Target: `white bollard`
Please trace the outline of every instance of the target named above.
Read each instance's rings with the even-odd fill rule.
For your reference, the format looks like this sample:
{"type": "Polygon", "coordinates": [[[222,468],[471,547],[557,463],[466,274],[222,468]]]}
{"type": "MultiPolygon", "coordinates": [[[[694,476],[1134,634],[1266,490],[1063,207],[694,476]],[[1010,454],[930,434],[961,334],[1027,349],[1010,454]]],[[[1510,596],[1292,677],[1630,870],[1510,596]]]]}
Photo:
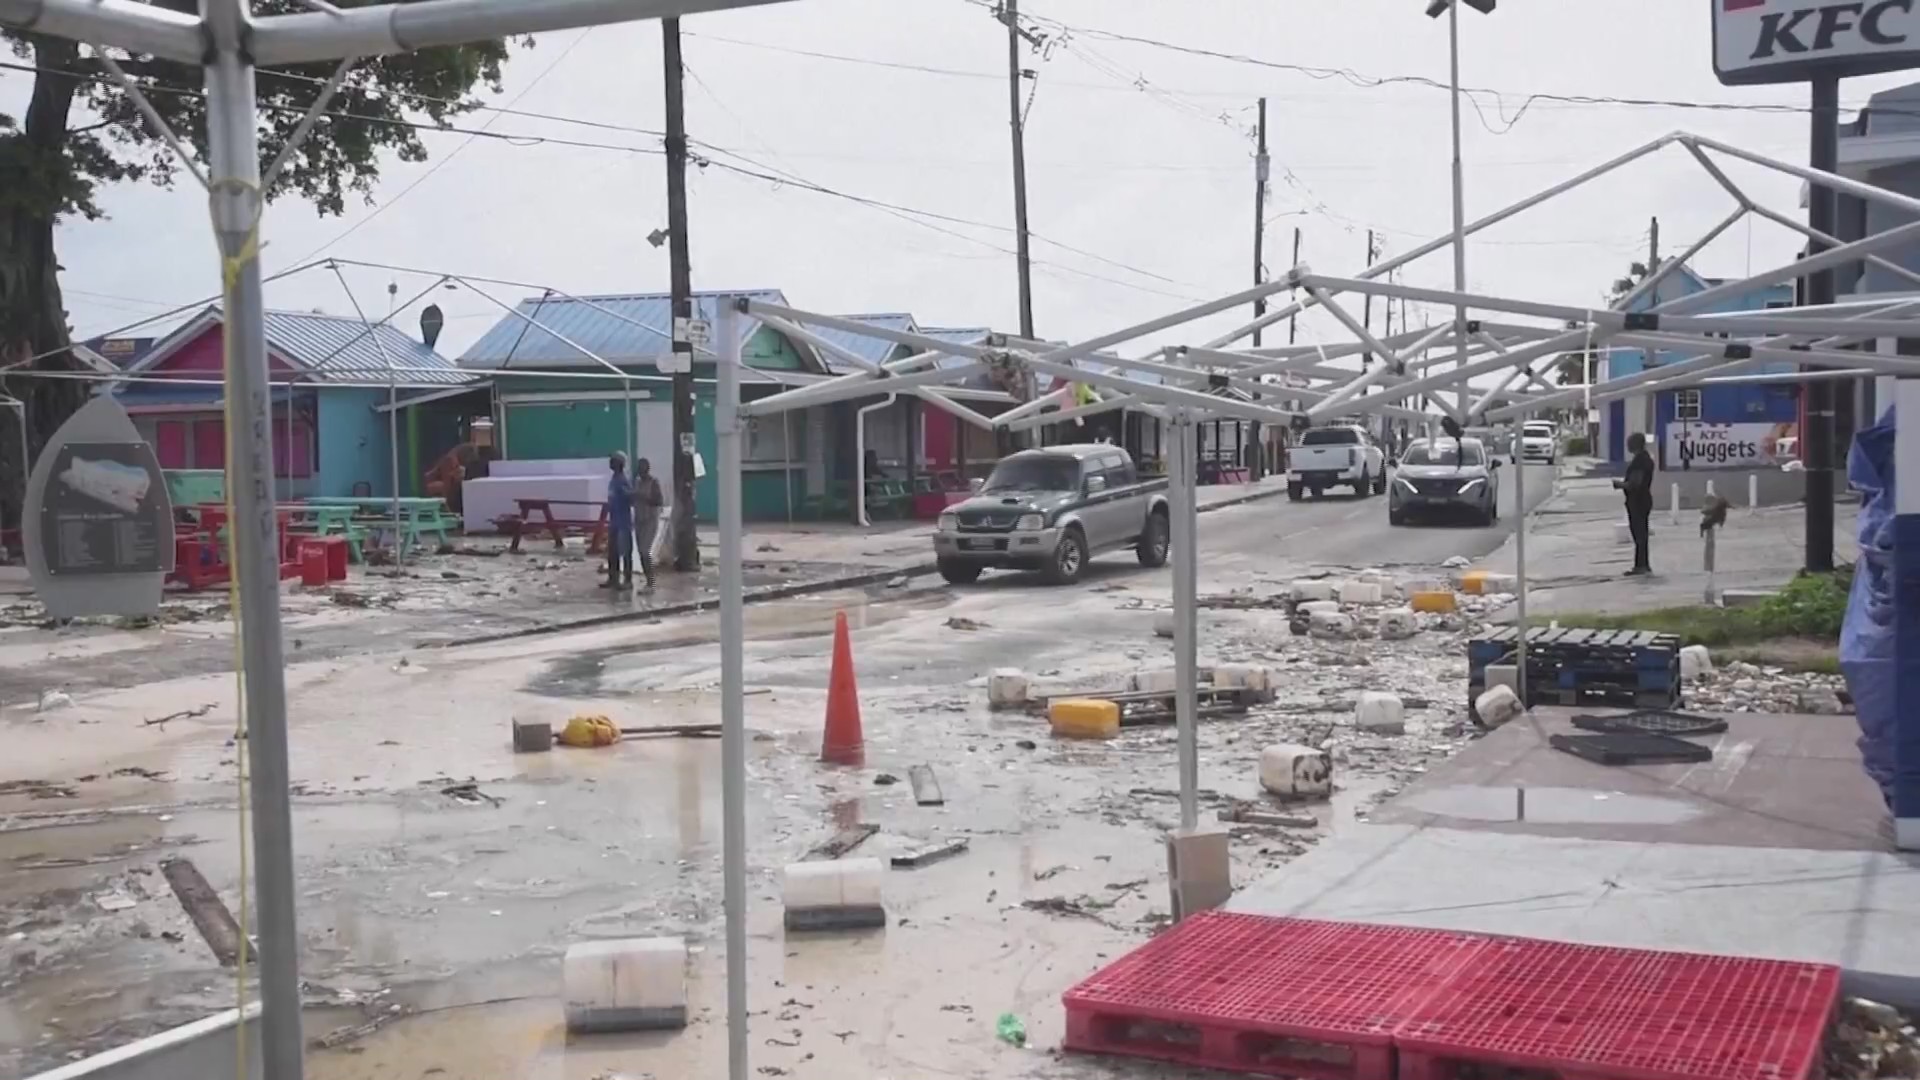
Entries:
{"type": "Polygon", "coordinates": [[[1713,498],[1717,495],[1715,481],[1710,477],[1706,482],[1706,487],[1705,494],[1707,498],[1713,498]]]}
{"type": "Polygon", "coordinates": [[[1676,526],[1680,525],[1681,507],[1681,494],[1679,482],[1675,482],[1670,485],[1670,524],[1676,526]]]}
{"type": "Polygon", "coordinates": [[[1023,708],[1029,702],[1030,678],[1019,669],[1003,668],[992,671],[988,680],[989,704],[992,709],[1023,708]]]}
{"type": "Polygon", "coordinates": [[[1358,697],[1355,707],[1355,725],[1358,730],[1371,734],[1384,735],[1405,735],[1404,705],[1396,694],[1374,691],[1363,691],[1358,697]]]}
{"type": "Polygon", "coordinates": [[[878,858],[804,862],[788,865],[783,872],[782,894],[786,929],[790,931],[863,929],[886,926],[886,916],[882,896],[884,866],[878,858]]]}
{"type": "Polygon", "coordinates": [[[665,937],[588,942],[569,946],[563,961],[563,1002],[568,1030],[583,1033],[685,1028],[687,1021],[687,949],[682,938],[665,937]]]}
{"type": "Polygon", "coordinates": [[[1748,500],[1750,512],[1758,510],[1759,486],[1758,473],[1748,475],[1748,500]]]}
{"type": "Polygon", "coordinates": [[[1492,686],[1479,695],[1475,702],[1475,711],[1481,726],[1488,729],[1496,728],[1524,714],[1526,710],[1517,694],[1509,686],[1492,686]]]}
{"type": "Polygon", "coordinates": [[[1264,789],[1273,794],[1284,797],[1324,797],[1330,795],[1332,788],[1332,767],[1330,758],[1324,751],[1300,745],[1282,744],[1267,747],[1262,751],[1259,764],[1259,782],[1264,789]]]}

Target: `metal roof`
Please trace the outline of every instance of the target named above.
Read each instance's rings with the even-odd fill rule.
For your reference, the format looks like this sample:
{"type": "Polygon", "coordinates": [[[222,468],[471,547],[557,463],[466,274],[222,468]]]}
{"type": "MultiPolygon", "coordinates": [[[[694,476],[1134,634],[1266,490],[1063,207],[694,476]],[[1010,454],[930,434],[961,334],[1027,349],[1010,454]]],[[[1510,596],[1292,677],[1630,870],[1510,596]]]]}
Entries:
{"type": "MultiPolygon", "coordinates": [[[[517,303],[514,314],[505,316],[460,356],[459,365],[468,368],[511,368],[600,367],[594,359],[560,338],[566,338],[618,367],[650,363],[670,353],[672,318],[670,293],[648,293],[566,297],[531,297],[517,303]]],[[[787,306],[788,301],[780,290],[697,291],[694,296],[696,318],[717,320],[723,301],[742,297],[787,306]]],[[[742,329],[743,337],[750,337],[759,324],[753,319],[742,329]]],[[[804,356],[813,357],[812,348],[795,343],[804,356]]]]}
{"type": "Polygon", "coordinates": [[[268,310],[264,315],[267,340],[279,351],[323,381],[372,382],[387,380],[390,366],[395,369],[394,380],[404,384],[461,385],[477,378],[391,324],[369,325],[356,317],[268,310]]]}
{"type": "MultiPolygon", "coordinates": [[[[893,341],[836,328],[811,326],[809,330],[821,338],[875,364],[889,360],[906,348],[893,341]]],[[[848,315],[842,317],[881,329],[903,332],[919,332],[912,315],[904,313],[884,313],[880,314],[848,315]]],[[[835,374],[847,374],[861,369],[837,359],[831,354],[823,354],[823,359],[829,371],[835,374]]]]}

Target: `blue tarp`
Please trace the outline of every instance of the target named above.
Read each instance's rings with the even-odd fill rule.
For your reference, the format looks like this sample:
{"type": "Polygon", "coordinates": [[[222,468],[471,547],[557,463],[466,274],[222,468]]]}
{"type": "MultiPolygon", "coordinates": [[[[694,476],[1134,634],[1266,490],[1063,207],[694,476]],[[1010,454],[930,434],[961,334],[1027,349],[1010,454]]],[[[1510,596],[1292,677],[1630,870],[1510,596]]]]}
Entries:
{"type": "Polygon", "coordinates": [[[1858,527],[1859,555],[1840,641],[1840,664],[1853,698],[1861,735],[1859,745],[1866,771],[1881,788],[1891,807],[1897,721],[1894,547],[1895,501],[1895,413],[1890,407],[1876,426],[1857,432],[1848,458],[1847,481],[1863,495],[1858,527]]]}

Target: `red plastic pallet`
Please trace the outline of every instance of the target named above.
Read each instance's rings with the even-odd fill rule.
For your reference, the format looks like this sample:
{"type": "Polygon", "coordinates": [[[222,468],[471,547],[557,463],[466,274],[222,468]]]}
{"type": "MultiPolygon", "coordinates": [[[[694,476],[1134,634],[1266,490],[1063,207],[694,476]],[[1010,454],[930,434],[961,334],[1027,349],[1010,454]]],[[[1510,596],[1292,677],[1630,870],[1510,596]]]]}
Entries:
{"type": "Polygon", "coordinates": [[[1426,998],[1393,1035],[1399,1054],[1399,1080],[1454,1080],[1466,1074],[1483,1075],[1488,1066],[1552,1071],[1564,1080],[1806,1080],[1819,1057],[1825,1030],[1838,996],[1839,968],[1825,965],[1596,947],[1517,939],[1494,939],[1443,992],[1426,998]]]}
{"type": "Polygon", "coordinates": [[[1320,1080],[1394,1080],[1391,1034],[1424,998],[1469,964],[1488,939],[1436,931],[1208,912],[1191,918],[1064,993],[1067,1050],[1162,1060],[1197,1067],[1320,1080]]]}

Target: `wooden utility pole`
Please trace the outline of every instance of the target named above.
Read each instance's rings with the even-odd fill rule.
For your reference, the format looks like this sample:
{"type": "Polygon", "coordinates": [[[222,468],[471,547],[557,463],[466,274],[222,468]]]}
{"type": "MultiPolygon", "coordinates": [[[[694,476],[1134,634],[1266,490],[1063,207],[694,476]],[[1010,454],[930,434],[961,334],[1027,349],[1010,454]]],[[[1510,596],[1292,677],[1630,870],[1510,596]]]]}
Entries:
{"type": "Polygon", "coordinates": [[[661,19],[664,51],[668,220],[670,239],[670,283],[673,324],[672,424],[674,439],[672,519],[670,523],[674,568],[681,572],[696,572],[700,566],[696,532],[694,453],[695,449],[693,347],[684,333],[694,314],[691,278],[686,191],[688,140],[685,126],[684,77],[679,19],[661,19]]]}
{"type": "MultiPolygon", "coordinates": [[[[1290,270],[1300,264],[1302,237],[1302,231],[1300,227],[1296,226],[1293,231],[1292,260],[1290,270]]],[[[1288,343],[1292,345],[1296,343],[1297,329],[1297,314],[1289,316],[1288,343]]]]}
{"type": "MultiPolygon", "coordinates": [[[[1267,144],[1267,99],[1263,97],[1258,102],[1257,150],[1256,157],[1256,187],[1254,203],[1253,281],[1256,286],[1264,284],[1266,280],[1264,263],[1265,203],[1270,165],[1267,144]]],[[[1260,480],[1266,473],[1265,439],[1260,422],[1256,421],[1250,425],[1248,462],[1252,480],[1260,480]]],[[[1267,311],[1265,296],[1255,299],[1254,308],[1256,321],[1264,317],[1267,311]]],[[[1262,343],[1262,331],[1256,328],[1252,336],[1252,345],[1258,349],[1262,343]]]]}
{"type": "Polygon", "coordinates": [[[1018,0],[1004,0],[999,14],[1008,29],[1008,47],[1010,113],[1016,226],[1020,333],[1023,338],[1033,339],[1035,335],[1031,282],[1030,240],[1029,236],[1021,85],[1023,77],[1020,53],[1021,32],[1018,15],[1018,0]]]}
{"type": "MultiPolygon", "coordinates": [[[[1364,268],[1371,268],[1377,257],[1376,240],[1374,230],[1368,229],[1366,236],[1366,252],[1364,268]]],[[[1371,310],[1373,297],[1370,292],[1365,295],[1363,303],[1363,325],[1370,333],[1371,329],[1371,310]]],[[[1368,367],[1374,358],[1370,350],[1362,354],[1363,368],[1368,367]]]]}

